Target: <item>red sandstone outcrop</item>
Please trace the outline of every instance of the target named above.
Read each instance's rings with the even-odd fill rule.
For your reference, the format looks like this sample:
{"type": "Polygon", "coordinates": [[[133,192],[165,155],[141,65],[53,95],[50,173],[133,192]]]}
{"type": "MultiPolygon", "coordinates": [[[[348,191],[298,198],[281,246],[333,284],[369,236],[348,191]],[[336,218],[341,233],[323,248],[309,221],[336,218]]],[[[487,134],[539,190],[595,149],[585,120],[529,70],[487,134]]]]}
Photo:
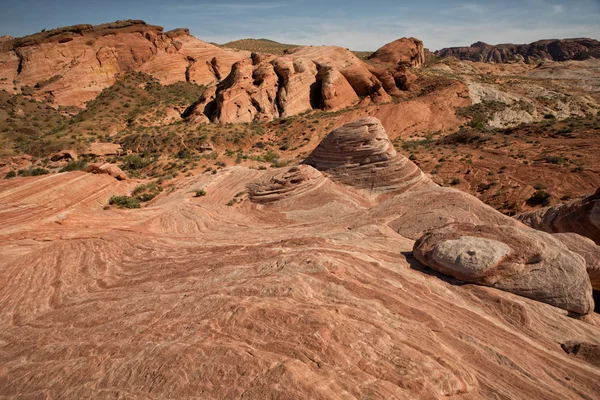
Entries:
{"type": "Polygon", "coordinates": [[[532,63],[546,60],[561,61],[586,59],[592,57],[598,58],[600,55],[600,42],[596,40],[587,38],[578,38],[574,39],[558,39],[542,40],[527,44],[507,44],[491,45],[481,42],[477,42],[468,47],[461,47],[445,48],[435,52],[438,57],[454,57],[464,60],[479,62],[493,62],[497,63],[520,62],[532,63]]]}
{"type": "Polygon", "coordinates": [[[553,305],[580,314],[586,314],[594,310],[590,280],[586,271],[586,263],[583,257],[571,251],[560,241],[549,234],[531,229],[502,226],[463,224],[453,224],[427,233],[414,243],[414,255],[421,262],[437,271],[464,281],[493,287],[553,305]]]}
{"type": "Polygon", "coordinates": [[[345,125],[329,133],[303,163],[313,166],[337,181],[350,185],[380,193],[391,191],[397,192],[409,190],[415,184],[428,180],[420,169],[409,159],[396,152],[379,120],[370,116],[345,125]]]}
{"type": "Polygon", "coordinates": [[[381,81],[386,92],[394,96],[403,96],[403,92],[411,89],[413,82],[418,78],[409,68],[420,68],[425,63],[425,57],[423,44],[420,40],[413,38],[402,38],[385,45],[369,56],[369,70],[381,81]]]}
{"type": "Polygon", "coordinates": [[[425,62],[425,56],[423,42],[415,38],[401,38],[387,44],[382,47],[368,57],[373,62],[384,64],[392,64],[396,65],[401,64],[406,64],[412,67],[421,67],[425,62]]]}
{"type": "Polygon", "coordinates": [[[222,49],[196,39],[183,29],[164,33],[162,27],[149,25],[142,21],[128,20],[95,26],[89,25],[79,25],[51,30],[20,38],[0,42],[0,88],[15,93],[14,86],[19,91],[23,87],[30,87],[36,99],[52,99],[56,105],[83,106],[85,102],[96,97],[98,93],[115,82],[118,75],[130,70],[147,72],[160,79],[164,85],[180,81],[188,81],[206,85],[220,81],[228,74],[233,63],[247,56],[247,52],[222,49]]]}
{"type": "Polygon", "coordinates": [[[389,102],[391,98],[375,75],[369,71],[368,66],[349,51],[340,47],[326,46],[308,46],[294,49],[280,57],[253,54],[251,58],[239,61],[232,68],[231,74],[218,85],[214,93],[205,94],[184,116],[189,120],[199,122],[233,123],[238,122],[265,121],[292,116],[315,109],[335,111],[358,104],[360,97],[369,97],[374,103],[389,102]]]}
{"type": "MultiPolygon", "coordinates": [[[[491,287],[465,284],[427,271],[411,255],[415,236],[450,222],[522,226],[519,222],[493,210],[474,197],[454,189],[439,187],[429,180],[373,195],[361,188],[361,168],[346,168],[349,174],[356,172],[359,184],[349,186],[330,173],[303,165],[263,171],[236,166],[210,174],[182,178],[172,189],[163,191],[149,207],[133,210],[103,209],[112,195],[127,195],[137,183],[79,171],[0,181],[0,277],[11,284],[0,285],[0,392],[5,397],[74,399],[107,397],[168,398],[383,398],[387,399],[482,398],[595,398],[600,390],[600,370],[592,365],[597,351],[600,317],[591,313],[582,320],[569,318],[565,310],[491,287]],[[206,196],[194,197],[193,190],[205,188],[206,196]],[[251,188],[248,198],[239,194],[251,188]]],[[[384,158],[382,168],[394,167],[393,159],[371,144],[372,153],[384,158]]],[[[338,157],[370,163],[367,157],[354,157],[343,151],[338,157]]],[[[369,127],[356,126],[368,139],[369,127]]]]}
{"type": "Polygon", "coordinates": [[[573,232],[589,238],[600,246],[600,188],[594,194],[582,199],[578,199],[562,204],[523,213],[514,217],[527,225],[539,230],[552,233],[558,233],[573,232]]]}

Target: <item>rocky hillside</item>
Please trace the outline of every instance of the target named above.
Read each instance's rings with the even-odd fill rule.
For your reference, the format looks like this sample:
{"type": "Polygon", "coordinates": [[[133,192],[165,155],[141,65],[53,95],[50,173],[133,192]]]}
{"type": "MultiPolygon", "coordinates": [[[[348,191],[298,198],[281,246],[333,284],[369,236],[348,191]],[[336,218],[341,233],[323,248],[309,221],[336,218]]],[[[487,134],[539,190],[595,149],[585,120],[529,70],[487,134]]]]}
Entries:
{"type": "Polygon", "coordinates": [[[105,88],[113,84],[119,75],[129,71],[145,72],[159,79],[164,85],[182,81],[206,85],[218,82],[228,75],[232,64],[250,54],[246,52],[224,49],[201,41],[189,35],[188,29],[179,29],[164,33],[162,27],[149,25],[140,20],[128,20],[95,26],[89,25],[78,25],[46,31],[21,38],[0,41],[0,88],[12,93],[21,93],[39,100],[47,100],[57,105],[81,107],[86,102],[93,99],[105,88]]]}
{"type": "Polygon", "coordinates": [[[505,44],[491,45],[481,42],[477,42],[468,47],[461,47],[445,48],[435,52],[438,57],[455,57],[462,60],[467,60],[477,62],[486,62],[505,63],[521,61],[528,63],[533,63],[548,60],[556,61],[579,60],[587,59],[592,57],[596,58],[600,57],[600,42],[596,40],[587,38],[576,38],[572,39],[561,39],[541,40],[528,44],[505,44]]]}

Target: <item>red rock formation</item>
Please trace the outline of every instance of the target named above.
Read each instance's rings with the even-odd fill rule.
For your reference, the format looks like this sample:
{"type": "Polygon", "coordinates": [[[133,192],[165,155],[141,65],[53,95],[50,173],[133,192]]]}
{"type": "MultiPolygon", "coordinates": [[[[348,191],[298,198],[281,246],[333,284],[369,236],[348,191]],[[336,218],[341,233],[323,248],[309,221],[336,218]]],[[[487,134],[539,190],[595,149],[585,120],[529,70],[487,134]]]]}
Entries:
{"type": "Polygon", "coordinates": [[[419,68],[424,64],[425,59],[423,43],[419,40],[414,38],[402,38],[385,45],[369,56],[370,64],[368,69],[381,81],[386,92],[394,96],[403,96],[402,92],[410,89],[412,84],[416,79],[416,75],[411,72],[409,68],[419,68]]]}
{"type": "Polygon", "coordinates": [[[507,44],[491,45],[481,42],[477,42],[468,47],[463,47],[445,48],[435,52],[438,57],[454,57],[464,60],[479,62],[489,62],[504,63],[520,61],[531,63],[546,60],[562,61],[583,59],[600,56],[600,42],[594,39],[582,38],[575,39],[561,39],[542,40],[527,44],[507,44]]]}
{"type": "MultiPolygon", "coordinates": [[[[161,398],[312,398],[319,399],[362,398],[409,399],[459,398],[540,399],[595,398],[600,391],[600,370],[595,367],[600,321],[597,313],[580,320],[568,317],[565,310],[491,287],[467,284],[428,271],[412,257],[413,237],[450,222],[470,222],[481,225],[521,225],[461,191],[437,186],[426,178],[408,189],[377,194],[327,178],[328,173],[306,165],[264,171],[234,166],[216,173],[182,178],[172,189],[163,191],[148,207],[135,210],[103,209],[112,195],[128,195],[138,182],[79,172],[0,180],[0,275],[8,284],[0,285],[0,392],[4,397],[77,399],[110,397],[161,398]],[[194,198],[193,189],[204,188],[207,195],[194,198]],[[238,196],[250,186],[249,198],[238,196]]],[[[340,153],[348,159],[368,159],[340,153]]],[[[366,136],[370,130],[358,127],[366,136]]]]}
{"type": "Polygon", "coordinates": [[[381,193],[391,191],[395,192],[408,190],[417,183],[428,180],[417,166],[405,157],[396,152],[379,120],[369,117],[347,124],[331,132],[323,140],[304,162],[311,165],[325,173],[333,179],[349,185],[381,193]]]}
{"type": "Polygon", "coordinates": [[[199,122],[216,122],[220,123],[262,121],[291,116],[315,109],[335,111],[357,104],[360,96],[370,97],[376,103],[392,101],[390,97],[385,91],[381,83],[369,70],[366,64],[349,51],[338,47],[327,47],[309,46],[294,49],[281,57],[253,54],[251,59],[242,60],[235,64],[230,75],[217,86],[215,93],[205,94],[186,114],[188,120],[199,122]]]}
{"type": "Polygon", "coordinates": [[[577,199],[570,202],[519,214],[516,218],[527,225],[546,232],[557,233],[573,232],[589,238],[600,246],[600,188],[594,194],[582,199],[577,199]]]}
{"type": "Polygon", "coordinates": [[[12,92],[26,86],[32,88],[36,99],[50,98],[58,105],[83,106],[85,102],[94,98],[100,91],[114,83],[118,75],[130,70],[141,71],[154,75],[165,84],[186,80],[207,85],[219,81],[228,74],[232,64],[249,53],[222,49],[203,42],[189,35],[187,29],[164,33],[162,27],[148,25],[142,21],[130,20],[96,26],[80,25],[52,30],[21,38],[0,42],[0,88],[12,92]]]}
{"type": "Polygon", "coordinates": [[[382,47],[368,57],[372,61],[377,63],[398,65],[399,64],[406,64],[412,67],[421,67],[425,62],[425,56],[423,42],[413,37],[409,38],[401,38],[387,44],[382,47]]]}

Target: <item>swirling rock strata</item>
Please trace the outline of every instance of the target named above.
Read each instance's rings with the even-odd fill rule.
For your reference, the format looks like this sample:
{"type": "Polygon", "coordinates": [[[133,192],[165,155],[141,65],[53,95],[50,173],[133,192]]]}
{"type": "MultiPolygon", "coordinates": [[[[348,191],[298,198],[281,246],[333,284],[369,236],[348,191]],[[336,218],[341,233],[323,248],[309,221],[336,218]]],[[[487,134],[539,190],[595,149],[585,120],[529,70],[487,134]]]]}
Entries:
{"type": "Polygon", "coordinates": [[[370,190],[380,193],[392,191],[405,191],[417,183],[426,179],[422,171],[412,162],[395,150],[379,120],[371,116],[345,125],[329,133],[304,162],[323,172],[335,180],[348,185],[370,190]]]}
{"type": "Polygon", "coordinates": [[[265,177],[248,185],[249,195],[251,200],[256,203],[269,203],[278,201],[305,193],[317,187],[324,182],[325,178],[319,171],[308,165],[300,165],[280,170],[276,170],[277,172],[271,175],[265,177]]]}

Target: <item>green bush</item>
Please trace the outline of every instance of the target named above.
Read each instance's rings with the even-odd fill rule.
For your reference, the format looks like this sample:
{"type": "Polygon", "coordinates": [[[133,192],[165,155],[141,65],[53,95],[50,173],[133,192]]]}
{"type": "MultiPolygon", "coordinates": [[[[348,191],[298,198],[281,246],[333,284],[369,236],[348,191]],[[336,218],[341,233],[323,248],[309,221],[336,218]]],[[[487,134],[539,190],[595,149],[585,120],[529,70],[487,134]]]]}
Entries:
{"type": "Polygon", "coordinates": [[[140,202],[139,200],[129,196],[115,196],[117,195],[110,197],[109,204],[111,205],[115,205],[119,207],[120,208],[127,208],[129,209],[140,208],[140,202]]]}
{"type": "Polygon", "coordinates": [[[18,170],[18,175],[25,177],[30,176],[38,176],[45,175],[50,173],[50,171],[40,167],[35,167],[37,168],[22,169],[18,170]]]}
{"type": "Polygon", "coordinates": [[[200,189],[195,191],[195,197],[201,197],[206,195],[206,191],[204,189],[200,189]]]}
{"type": "Polygon", "coordinates": [[[137,200],[141,202],[146,202],[151,200],[157,196],[164,189],[160,186],[153,182],[151,183],[143,184],[136,187],[132,193],[132,197],[137,200]]]}
{"type": "Polygon", "coordinates": [[[83,160],[76,161],[72,160],[65,166],[59,170],[60,173],[65,172],[67,172],[79,170],[84,170],[87,166],[87,161],[82,159],[83,160]]]}
{"type": "Polygon", "coordinates": [[[450,185],[455,186],[453,185],[457,185],[461,183],[461,179],[457,177],[455,177],[450,181],[450,185]]]}
{"type": "Polygon", "coordinates": [[[10,171],[6,174],[4,179],[9,179],[13,178],[17,176],[17,173],[13,170],[10,171]]]}
{"type": "Polygon", "coordinates": [[[531,206],[536,206],[540,205],[543,206],[547,206],[550,204],[551,194],[543,190],[538,190],[527,200],[527,204],[531,206]]]}
{"type": "Polygon", "coordinates": [[[552,120],[556,119],[556,116],[554,114],[550,113],[544,115],[544,119],[552,120]]]}
{"type": "Polygon", "coordinates": [[[140,156],[135,154],[131,154],[125,157],[123,164],[119,167],[124,170],[131,170],[133,171],[142,169],[149,165],[153,161],[148,159],[140,157],[140,156]]]}

